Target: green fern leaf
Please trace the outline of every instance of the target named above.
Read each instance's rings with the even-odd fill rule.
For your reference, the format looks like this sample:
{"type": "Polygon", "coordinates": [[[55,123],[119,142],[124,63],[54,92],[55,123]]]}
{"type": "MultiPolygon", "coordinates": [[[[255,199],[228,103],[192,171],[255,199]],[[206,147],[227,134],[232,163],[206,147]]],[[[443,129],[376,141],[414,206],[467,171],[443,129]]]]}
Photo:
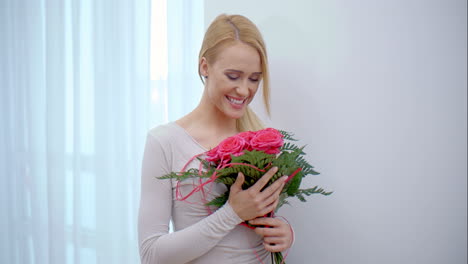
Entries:
{"type": "Polygon", "coordinates": [[[206,205],[211,206],[215,206],[219,208],[223,206],[228,200],[229,196],[229,191],[215,198],[206,204],[206,205]]]}
{"type": "Polygon", "coordinates": [[[293,139],[294,134],[290,132],[287,132],[283,130],[278,130],[283,136],[284,139],[292,141],[297,141],[294,137],[293,139]]]}

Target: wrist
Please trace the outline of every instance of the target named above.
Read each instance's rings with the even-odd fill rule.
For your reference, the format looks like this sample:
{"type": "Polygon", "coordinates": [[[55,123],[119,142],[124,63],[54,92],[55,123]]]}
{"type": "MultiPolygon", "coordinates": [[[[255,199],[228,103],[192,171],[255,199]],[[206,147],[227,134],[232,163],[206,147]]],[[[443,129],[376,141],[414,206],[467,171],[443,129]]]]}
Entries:
{"type": "Polygon", "coordinates": [[[239,223],[243,222],[244,221],[238,214],[232,206],[229,200],[223,207],[226,212],[230,217],[234,219],[239,223]]]}

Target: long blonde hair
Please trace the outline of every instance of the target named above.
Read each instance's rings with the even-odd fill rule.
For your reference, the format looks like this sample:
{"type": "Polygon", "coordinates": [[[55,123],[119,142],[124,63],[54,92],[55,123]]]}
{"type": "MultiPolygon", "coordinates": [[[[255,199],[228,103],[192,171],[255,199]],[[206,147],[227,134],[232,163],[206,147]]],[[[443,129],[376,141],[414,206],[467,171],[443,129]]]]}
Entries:
{"type": "MultiPolygon", "coordinates": [[[[202,81],[204,83],[200,69],[200,64],[203,56],[210,64],[215,61],[217,56],[222,49],[236,41],[240,41],[255,48],[258,52],[260,56],[262,72],[263,103],[269,116],[270,114],[270,99],[269,76],[267,54],[265,44],[261,34],[256,25],[247,18],[240,15],[231,15],[221,14],[211,23],[206,32],[199,55],[199,74],[202,81]]],[[[242,117],[236,120],[237,127],[239,131],[258,130],[265,127],[262,122],[249,106],[247,106],[245,113],[242,117]]]]}

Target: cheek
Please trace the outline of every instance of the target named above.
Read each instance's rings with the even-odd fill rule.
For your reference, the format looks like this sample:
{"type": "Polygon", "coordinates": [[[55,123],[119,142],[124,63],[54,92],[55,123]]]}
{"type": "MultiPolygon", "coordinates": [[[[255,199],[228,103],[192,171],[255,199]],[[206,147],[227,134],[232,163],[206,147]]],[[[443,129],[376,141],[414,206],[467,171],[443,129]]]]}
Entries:
{"type": "Polygon", "coordinates": [[[208,85],[208,94],[211,99],[214,100],[218,101],[219,99],[224,97],[225,93],[227,93],[229,89],[229,85],[224,81],[220,80],[215,80],[214,77],[211,81],[213,82],[208,85]]]}
{"type": "Polygon", "coordinates": [[[259,91],[259,86],[260,88],[259,84],[256,84],[252,87],[251,92],[251,98],[252,96],[251,100],[255,97],[257,92],[259,91]]]}
{"type": "Polygon", "coordinates": [[[259,86],[259,84],[256,84],[254,87],[253,91],[253,95],[254,95],[258,92],[259,86]]]}

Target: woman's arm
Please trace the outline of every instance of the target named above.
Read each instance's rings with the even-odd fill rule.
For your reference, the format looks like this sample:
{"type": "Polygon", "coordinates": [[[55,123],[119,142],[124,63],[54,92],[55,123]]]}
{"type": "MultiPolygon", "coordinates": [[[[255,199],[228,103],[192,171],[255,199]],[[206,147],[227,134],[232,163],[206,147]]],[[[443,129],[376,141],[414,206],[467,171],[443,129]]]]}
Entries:
{"type": "Polygon", "coordinates": [[[193,225],[177,232],[169,233],[169,222],[171,218],[172,202],[172,187],[169,180],[158,180],[157,177],[164,175],[170,172],[168,160],[163,148],[157,138],[149,133],[146,143],[142,167],[141,190],[141,196],[138,225],[139,233],[139,243],[141,262],[145,264],[176,264],[185,263],[195,259],[212,249],[218,242],[242,221],[233,210],[228,203],[214,213],[193,225]]]}

